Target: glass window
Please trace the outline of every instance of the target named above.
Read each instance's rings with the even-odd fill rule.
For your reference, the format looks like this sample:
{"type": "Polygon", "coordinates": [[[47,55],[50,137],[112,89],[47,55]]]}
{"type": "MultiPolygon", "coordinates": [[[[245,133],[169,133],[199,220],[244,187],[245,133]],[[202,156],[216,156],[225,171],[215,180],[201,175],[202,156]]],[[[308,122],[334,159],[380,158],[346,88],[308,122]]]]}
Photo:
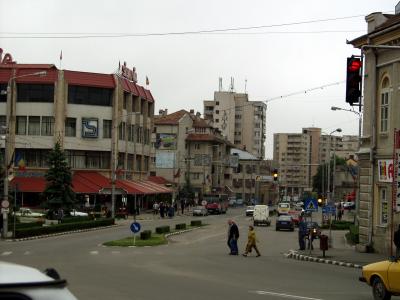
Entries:
{"type": "Polygon", "coordinates": [[[82,86],[68,86],[68,103],[73,104],[95,105],[104,106],[112,106],[112,96],[113,90],[105,88],[88,87],[82,86]]]}
{"type": "Polygon", "coordinates": [[[40,117],[38,116],[29,116],[28,119],[29,120],[28,125],[28,135],[40,135],[40,117]]]}
{"type": "Polygon", "coordinates": [[[43,102],[54,103],[54,85],[50,84],[17,84],[17,102],[43,102]]]}
{"type": "Polygon", "coordinates": [[[125,129],[126,131],[125,126],[126,128],[125,124],[126,124],[125,122],[121,122],[121,124],[119,126],[119,139],[121,140],[125,140],[125,129]]]}
{"type": "Polygon", "coordinates": [[[388,205],[387,192],[386,188],[381,188],[380,191],[380,195],[381,211],[381,215],[380,222],[381,220],[381,225],[387,225],[388,223],[388,205]]]}
{"type": "Polygon", "coordinates": [[[17,116],[16,119],[16,134],[19,135],[26,135],[27,119],[27,117],[25,116],[17,116]]]}
{"type": "Polygon", "coordinates": [[[0,102],[7,102],[7,84],[0,84],[0,102]]]}
{"type": "Polygon", "coordinates": [[[7,124],[6,123],[6,116],[4,115],[0,115],[0,132],[4,132],[5,128],[7,124]]]}
{"type": "Polygon", "coordinates": [[[41,135],[44,136],[53,136],[54,134],[54,117],[48,116],[43,116],[42,118],[42,122],[41,135]]]}
{"type": "Polygon", "coordinates": [[[383,133],[388,131],[388,127],[389,109],[389,92],[384,92],[382,93],[381,94],[381,98],[380,121],[380,132],[382,132],[383,133]]]}
{"type": "Polygon", "coordinates": [[[112,121],[110,120],[103,120],[103,138],[111,138],[112,126],[112,121]]]}
{"type": "Polygon", "coordinates": [[[65,136],[74,137],[76,137],[76,118],[66,118],[65,123],[65,136]]]}

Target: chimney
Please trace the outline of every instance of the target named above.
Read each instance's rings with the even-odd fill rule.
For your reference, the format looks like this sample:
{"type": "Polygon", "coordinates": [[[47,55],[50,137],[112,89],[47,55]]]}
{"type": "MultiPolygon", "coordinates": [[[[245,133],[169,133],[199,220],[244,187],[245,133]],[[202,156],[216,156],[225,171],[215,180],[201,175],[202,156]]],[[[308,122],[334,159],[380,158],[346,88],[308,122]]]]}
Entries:
{"type": "Polygon", "coordinates": [[[367,16],[366,16],[365,20],[367,21],[368,25],[368,33],[372,32],[373,31],[378,27],[388,20],[381,12],[374,12],[367,16]]]}
{"type": "Polygon", "coordinates": [[[193,115],[194,115],[194,109],[190,109],[190,114],[193,115]]]}
{"type": "Polygon", "coordinates": [[[400,13],[400,0],[395,7],[395,13],[396,15],[400,13]]]}
{"type": "Polygon", "coordinates": [[[159,111],[159,115],[162,116],[164,112],[161,108],[159,111]]]}
{"type": "Polygon", "coordinates": [[[166,116],[168,113],[168,109],[164,109],[163,115],[166,116]]]}
{"type": "Polygon", "coordinates": [[[200,111],[199,113],[198,111],[196,114],[196,117],[200,117],[201,115],[200,111]]]}

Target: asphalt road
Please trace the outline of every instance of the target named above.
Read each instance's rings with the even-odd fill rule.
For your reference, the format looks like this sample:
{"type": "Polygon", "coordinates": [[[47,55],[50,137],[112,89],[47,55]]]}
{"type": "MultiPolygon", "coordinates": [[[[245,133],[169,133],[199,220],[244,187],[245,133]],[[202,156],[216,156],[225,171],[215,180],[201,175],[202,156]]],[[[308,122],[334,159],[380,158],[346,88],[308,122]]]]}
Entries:
{"type": "MultiPolygon", "coordinates": [[[[255,257],[229,256],[226,242],[228,217],[235,219],[239,226],[241,234],[239,245],[242,252],[246,243],[247,227],[252,222],[244,216],[244,209],[230,209],[227,215],[200,218],[210,225],[184,234],[171,237],[168,245],[154,247],[132,248],[106,247],[102,246],[103,242],[125,237],[130,234],[128,221],[117,227],[89,232],[21,242],[0,242],[0,260],[14,262],[42,269],[53,266],[69,283],[69,289],[80,299],[164,299],[228,299],[232,300],[255,299],[300,299],[304,300],[331,299],[372,299],[370,288],[358,281],[360,270],[329,265],[292,260],[284,257],[283,253],[290,249],[297,249],[297,232],[276,232],[273,221],[271,227],[256,227],[262,257],[255,257]]],[[[144,229],[151,229],[161,224],[176,224],[184,220],[188,222],[194,217],[178,217],[171,220],[149,220],[141,222],[144,229]]]]}

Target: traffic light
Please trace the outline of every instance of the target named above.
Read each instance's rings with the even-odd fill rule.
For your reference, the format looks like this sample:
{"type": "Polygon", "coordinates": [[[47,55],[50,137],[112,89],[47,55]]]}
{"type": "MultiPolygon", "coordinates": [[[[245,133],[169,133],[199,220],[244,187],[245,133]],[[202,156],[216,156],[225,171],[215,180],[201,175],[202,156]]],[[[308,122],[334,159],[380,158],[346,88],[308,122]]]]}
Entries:
{"type": "Polygon", "coordinates": [[[274,181],[278,181],[278,171],[279,170],[275,169],[273,171],[273,177],[274,181]]]}
{"type": "Polygon", "coordinates": [[[361,96],[361,85],[362,63],[361,59],[357,57],[352,56],[347,58],[347,71],[346,69],[347,74],[346,79],[346,102],[350,104],[350,105],[354,105],[354,103],[359,103],[361,96]]]}

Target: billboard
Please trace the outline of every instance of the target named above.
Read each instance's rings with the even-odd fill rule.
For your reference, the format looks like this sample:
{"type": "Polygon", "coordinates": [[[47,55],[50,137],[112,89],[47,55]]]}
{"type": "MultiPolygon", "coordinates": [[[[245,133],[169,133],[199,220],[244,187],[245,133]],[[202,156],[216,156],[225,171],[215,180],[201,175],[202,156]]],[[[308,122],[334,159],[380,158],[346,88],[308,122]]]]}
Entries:
{"type": "Polygon", "coordinates": [[[156,154],[156,168],[163,169],[173,169],[175,164],[176,159],[175,158],[175,152],[169,152],[161,151],[157,151],[156,154]]]}
{"type": "Polygon", "coordinates": [[[177,138],[176,134],[162,133],[157,133],[156,136],[156,142],[155,147],[156,149],[167,150],[175,150],[176,148],[177,138]]]}
{"type": "Polygon", "coordinates": [[[387,159],[389,160],[378,160],[378,181],[381,182],[393,182],[394,170],[393,160],[391,159],[387,159]]]}

